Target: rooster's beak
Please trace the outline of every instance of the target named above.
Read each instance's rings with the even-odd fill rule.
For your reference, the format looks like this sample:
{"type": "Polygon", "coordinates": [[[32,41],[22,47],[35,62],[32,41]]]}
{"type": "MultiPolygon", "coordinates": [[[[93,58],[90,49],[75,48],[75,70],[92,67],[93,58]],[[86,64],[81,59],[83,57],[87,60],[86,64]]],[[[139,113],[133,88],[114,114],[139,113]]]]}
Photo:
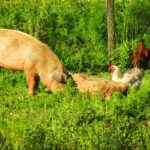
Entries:
{"type": "Polygon", "coordinates": [[[110,71],[108,72],[112,72],[112,68],[110,66],[108,70],[110,71]]]}

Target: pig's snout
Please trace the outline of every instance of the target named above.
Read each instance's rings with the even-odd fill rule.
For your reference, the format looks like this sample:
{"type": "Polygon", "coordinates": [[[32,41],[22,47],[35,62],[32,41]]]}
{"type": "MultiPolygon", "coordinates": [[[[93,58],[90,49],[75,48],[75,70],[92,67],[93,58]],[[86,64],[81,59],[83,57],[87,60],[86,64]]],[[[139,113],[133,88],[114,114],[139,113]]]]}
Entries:
{"type": "Polygon", "coordinates": [[[53,79],[57,81],[57,82],[66,83],[69,78],[71,77],[70,74],[61,72],[57,70],[53,72],[51,76],[52,78],[53,79]]]}

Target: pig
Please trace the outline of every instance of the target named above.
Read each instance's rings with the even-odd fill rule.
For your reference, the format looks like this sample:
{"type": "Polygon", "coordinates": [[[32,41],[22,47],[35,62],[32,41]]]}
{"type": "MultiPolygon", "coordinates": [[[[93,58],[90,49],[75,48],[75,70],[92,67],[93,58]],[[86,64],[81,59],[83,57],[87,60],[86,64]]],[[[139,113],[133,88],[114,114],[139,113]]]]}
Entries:
{"type": "Polygon", "coordinates": [[[45,44],[36,39],[30,35],[27,34],[20,31],[8,29],[0,29],[0,66],[11,70],[21,70],[25,73],[28,85],[30,95],[35,95],[35,91],[38,87],[39,82],[41,78],[41,80],[48,88],[50,90],[53,92],[64,89],[66,81],[67,81],[68,75],[64,70],[62,65],[59,59],[58,58],[50,48],[45,44]]]}

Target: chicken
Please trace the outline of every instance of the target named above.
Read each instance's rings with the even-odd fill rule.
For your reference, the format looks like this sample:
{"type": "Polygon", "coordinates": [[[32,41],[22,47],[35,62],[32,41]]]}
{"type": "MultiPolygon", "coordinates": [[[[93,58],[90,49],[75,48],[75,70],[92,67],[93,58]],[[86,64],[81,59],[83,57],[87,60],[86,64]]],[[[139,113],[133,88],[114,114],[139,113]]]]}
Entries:
{"type": "Polygon", "coordinates": [[[72,74],[72,77],[75,82],[77,85],[78,90],[81,92],[88,93],[90,95],[94,94],[95,91],[97,91],[99,95],[103,98],[107,100],[110,99],[110,98],[114,92],[121,92],[125,94],[126,94],[126,93],[128,89],[128,85],[124,83],[119,82],[115,82],[111,80],[107,80],[100,78],[95,77],[86,75],[87,74],[72,74]]]}
{"type": "Polygon", "coordinates": [[[144,74],[144,70],[142,69],[140,69],[136,67],[131,69],[123,74],[120,72],[120,70],[116,65],[110,64],[109,69],[113,74],[112,75],[112,80],[115,81],[116,81],[128,84],[130,88],[131,87],[134,86],[139,87],[140,85],[141,79],[143,78],[144,74]]]}
{"type": "Polygon", "coordinates": [[[135,67],[147,69],[149,65],[149,62],[150,58],[148,48],[147,50],[144,44],[144,42],[142,39],[139,44],[138,44],[134,53],[133,52],[132,65],[135,67]]]}

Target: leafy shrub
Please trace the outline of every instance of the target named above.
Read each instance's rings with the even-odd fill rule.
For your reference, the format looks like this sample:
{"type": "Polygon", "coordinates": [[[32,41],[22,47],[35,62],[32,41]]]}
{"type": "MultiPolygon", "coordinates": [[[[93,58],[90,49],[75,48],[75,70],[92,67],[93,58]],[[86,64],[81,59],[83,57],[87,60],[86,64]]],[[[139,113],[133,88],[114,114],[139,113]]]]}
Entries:
{"type": "Polygon", "coordinates": [[[150,15],[149,10],[150,6],[150,2],[146,0],[141,1],[141,0],[130,1],[126,0],[118,0],[120,1],[115,1],[115,9],[118,11],[115,11],[116,30],[116,37],[117,42],[122,43],[123,41],[132,40],[139,38],[141,39],[145,33],[147,33],[149,29],[150,23],[149,19],[148,19],[150,15]]]}
{"type": "Polygon", "coordinates": [[[130,45],[124,42],[125,43],[120,44],[122,45],[117,46],[117,47],[116,49],[112,51],[110,58],[111,62],[118,66],[120,69],[124,70],[129,67],[131,67],[132,62],[131,64],[133,50],[132,50],[130,45]]]}
{"type": "Polygon", "coordinates": [[[147,34],[145,33],[142,38],[144,41],[144,43],[147,49],[150,50],[150,42],[149,44],[150,38],[150,34],[147,34]]]}

